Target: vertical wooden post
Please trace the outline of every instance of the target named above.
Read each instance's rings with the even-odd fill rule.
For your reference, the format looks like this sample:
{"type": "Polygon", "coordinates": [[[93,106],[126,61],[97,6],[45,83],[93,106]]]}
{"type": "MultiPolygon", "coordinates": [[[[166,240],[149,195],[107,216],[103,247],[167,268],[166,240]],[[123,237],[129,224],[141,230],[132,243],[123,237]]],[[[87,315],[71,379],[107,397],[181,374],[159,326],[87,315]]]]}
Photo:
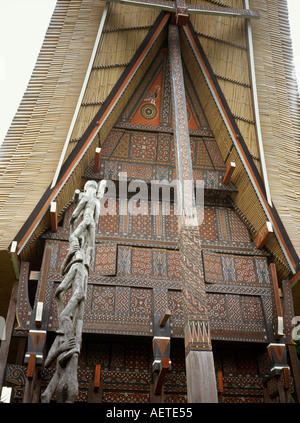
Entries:
{"type": "Polygon", "coordinates": [[[278,340],[283,337],[284,333],[283,332],[283,315],[281,301],[279,292],[279,288],[277,274],[276,267],[275,263],[271,263],[270,266],[271,273],[273,284],[276,311],[277,315],[277,323],[276,334],[275,336],[277,340],[278,340]]]}
{"type": "Polygon", "coordinates": [[[258,234],[254,240],[255,244],[258,249],[261,249],[266,243],[270,237],[273,233],[273,230],[271,222],[267,221],[262,227],[259,231],[258,234]]]}
{"type": "Polygon", "coordinates": [[[179,225],[179,245],[181,253],[181,263],[183,283],[183,294],[186,312],[185,319],[185,345],[186,367],[188,402],[199,403],[203,402],[214,403],[218,402],[215,370],[211,343],[209,321],[207,313],[205,287],[203,277],[203,267],[201,253],[201,246],[197,221],[196,204],[194,196],[193,179],[193,173],[185,94],[178,27],[174,25],[169,25],[169,55],[172,86],[172,96],[174,131],[175,158],[177,177],[182,188],[183,196],[178,195],[182,213],[179,225]]]}
{"type": "Polygon", "coordinates": [[[5,323],[6,327],[5,326],[5,331],[6,337],[1,341],[0,352],[0,395],[2,390],[4,379],[6,369],[7,361],[11,339],[15,321],[17,301],[18,289],[18,285],[19,285],[16,279],[12,288],[11,294],[10,301],[7,314],[5,323]]]}
{"type": "Polygon", "coordinates": [[[94,168],[94,172],[97,173],[100,171],[101,154],[101,149],[99,146],[98,149],[97,147],[95,151],[94,168]]]}
{"type": "Polygon", "coordinates": [[[90,403],[102,403],[103,397],[103,383],[101,380],[101,365],[97,364],[95,368],[94,380],[91,381],[89,385],[87,402],[90,403]]]}
{"type": "Polygon", "coordinates": [[[27,378],[24,391],[23,403],[37,403],[39,402],[40,394],[40,389],[41,381],[39,377],[39,368],[35,366],[35,367],[30,370],[32,370],[32,374],[30,373],[31,378],[27,377],[27,378]]]}
{"type": "Polygon", "coordinates": [[[300,369],[299,362],[296,350],[296,347],[292,341],[292,337],[294,312],[292,292],[291,289],[291,280],[285,280],[282,282],[283,304],[284,328],[284,340],[286,344],[287,348],[288,355],[288,359],[291,371],[293,377],[294,387],[294,398],[297,403],[300,403],[300,369]]]}
{"type": "Polygon", "coordinates": [[[230,163],[227,169],[223,179],[223,183],[224,185],[228,185],[230,181],[232,175],[236,167],[236,166],[235,162],[230,162],[230,163]]]}
{"type": "Polygon", "coordinates": [[[48,274],[49,266],[50,266],[51,252],[51,247],[47,246],[44,253],[43,268],[41,274],[41,279],[40,283],[38,296],[36,304],[35,313],[35,324],[38,329],[42,326],[44,307],[45,294],[48,274]]]}
{"type": "Polygon", "coordinates": [[[57,232],[58,226],[57,206],[57,203],[55,202],[51,202],[50,207],[50,213],[51,231],[53,232],[57,232]]]}

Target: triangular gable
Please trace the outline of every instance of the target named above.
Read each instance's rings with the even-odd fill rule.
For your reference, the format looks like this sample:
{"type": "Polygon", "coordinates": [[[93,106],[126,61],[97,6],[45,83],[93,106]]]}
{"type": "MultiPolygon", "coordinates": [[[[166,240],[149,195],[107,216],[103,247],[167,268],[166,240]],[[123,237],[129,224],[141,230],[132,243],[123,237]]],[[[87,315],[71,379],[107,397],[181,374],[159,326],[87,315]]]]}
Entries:
{"type": "MultiPolygon", "coordinates": [[[[100,168],[96,171],[93,160],[86,170],[84,176],[96,180],[109,179],[119,181],[119,172],[125,172],[128,179],[142,179],[147,182],[164,179],[170,182],[176,180],[176,174],[172,101],[170,87],[169,56],[168,48],[163,47],[157,54],[108,136],[102,144],[100,168]]],[[[185,88],[187,104],[187,115],[190,137],[194,180],[204,181],[205,190],[212,190],[216,193],[232,192],[235,188],[231,181],[227,186],[222,183],[226,169],[223,158],[218,147],[216,140],[207,120],[200,100],[196,93],[187,69],[185,67],[185,88]]]]}
{"type": "MultiPolygon", "coordinates": [[[[81,163],[81,168],[87,166],[90,161],[87,154],[93,144],[95,137],[106,120],[110,119],[115,106],[155,42],[165,27],[170,15],[162,13],[157,20],[109,96],[70,155],[63,166],[56,186],[52,189],[48,188],[44,195],[26,223],[22,228],[15,239],[18,243],[18,252],[20,253],[34,232],[37,226],[49,208],[50,204],[58,195],[67,182],[79,163],[81,163]]],[[[259,203],[268,219],[272,222],[275,230],[276,237],[280,245],[281,253],[276,246],[275,257],[280,260],[282,250],[293,273],[297,272],[299,260],[280,219],[274,207],[270,206],[267,202],[263,183],[240,133],[216,79],[190,23],[183,29],[205,78],[223,121],[232,139],[233,144],[238,152],[247,175],[259,199],[259,203]]],[[[153,87],[155,90],[155,82],[159,82],[159,73],[153,83],[153,87]]],[[[211,132],[209,128],[203,127],[199,130],[211,132]]],[[[188,100],[189,108],[196,103],[188,100]]],[[[284,267],[286,273],[287,268],[282,259],[281,263],[284,267]]],[[[198,114],[193,113],[196,122],[198,114]]],[[[74,192],[74,184],[69,191],[74,192]]],[[[200,173],[198,178],[203,179],[200,173]]]]}
{"type": "MultiPolygon", "coordinates": [[[[142,43],[135,54],[102,106],[91,122],[81,139],[65,161],[62,167],[55,186],[52,188],[49,186],[29,217],[16,236],[14,240],[17,244],[17,253],[20,254],[30,238],[35,232],[49,209],[51,202],[55,200],[70,180],[71,175],[73,175],[78,164],[86,159],[86,166],[83,164],[84,169],[90,161],[88,155],[92,153],[91,148],[95,143],[95,138],[110,117],[120,99],[132,81],[134,77],[142,68],[153,47],[159,40],[169,18],[169,13],[162,12],[158,17],[142,43]]],[[[68,187],[67,191],[75,192],[76,186],[73,181],[72,187],[68,187]]],[[[81,173],[78,177],[78,181],[81,180],[81,173]]]]}
{"type": "MultiPolygon", "coordinates": [[[[115,126],[125,128],[134,126],[138,129],[151,130],[173,131],[173,120],[171,94],[170,87],[168,49],[163,47],[160,52],[144,76],[143,80],[124,110],[117,122],[115,126]]],[[[186,69],[185,70],[186,98],[188,124],[191,134],[213,136],[199,100],[196,94],[191,80],[186,69]]]]}

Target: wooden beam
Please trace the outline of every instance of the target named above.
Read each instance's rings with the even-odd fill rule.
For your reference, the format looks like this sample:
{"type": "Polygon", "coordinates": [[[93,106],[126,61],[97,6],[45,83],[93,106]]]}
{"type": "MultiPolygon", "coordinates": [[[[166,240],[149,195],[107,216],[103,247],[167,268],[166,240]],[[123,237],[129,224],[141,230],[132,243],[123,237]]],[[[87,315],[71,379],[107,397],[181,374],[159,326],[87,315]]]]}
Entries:
{"type": "Polygon", "coordinates": [[[232,176],[233,173],[236,167],[236,166],[235,162],[230,162],[229,166],[228,166],[225,174],[223,179],[223,183],[224,185],[228,185],[232,176]]]}
{"type": "Polygon", "coordinates": [[[79,201],[80,191],[79,189],[76,189],[74,193],[73,202],[74,204],[78,204],[79,201]]]}
{"type": "Polygon", "coordinates": [[[191,350],[186,358],[186,372],[187,388],[188,402],[195,403],[218,403],[218,396],[216,383],[214,357],[211,351],[197,351],[191,350]],[[203,380],[203,383],[199,382],[203,380]]]}
{"type": "Polygon", "coordinates": [[[13,241],[11,244],[10,251],[11,258],[13,265],[14,270],[16,278],[17,279],[19,279],[20,273],[20,266],[19,259],[17,253],[17,241],[13,241]]]}
{"type": "MultiPolygon", "coordinates": [[[[38,403],[40,398],[40,392],[41,380],[39,376],[39,372],[37,367],[35,366],[31,377],[26,380],[23,399],[23,403],[38,403]]],[[[32,361],[33,363],[33,358],[32,361]]]]}
{"type": "Polygon", "coordinates": [[[219,382],[218,392],[223,393],[224,389],[223,384],[223,374],[222,370],[218,370],[218,384],[219,382]]]}
{"type": "Polygon", "coordinates": [[[51,202],[50,207],[50,213],[51,231],[53,232],[57,232],[58,226],[57,208],[57,203],[55,202],[51,202]]]}
{"type": "Polygon", "coordinates": [[[35,320],[36,327],[40,328],[42,325],[43,314],[44,304],[43,302],[38,301],[36,305],[36,309],[35,320]]]}
{"type": "Polygon", "coordinates": [[[11,293],[10,301],[6,318],[5,325],[5,340],[3,339],[0,346],[0,392],[1,394],[6,369],[7,361],[10,345],[13,330],[15,321],[17,302],[18,290],[19,282],[16,280],[13,285],[11,293]]]}
{"type": "Polygon", "coordinates": [[[161,316],[159,323],[159,324],[160,327],[164,327],[166,324],[171,315],[171,312],[168,308],[161,316]]]}
{"type": "Polygon", "coordinates": [[[206,299],[203,277],[203,265],[201,257],[201,244],[199,236],[199,228],[196,215],[194,220],[191,214],[196,206],[196,201],[193,188],[193,171],[187,114],[185,89],[178,26],[169,24],[169,59],[171,78],[171,85],[173,112],[174,132],[175,160],[177,178],[182,187],[183,194],[178,199],[178,203],[182,208],[179,214],[179,247],[181,254],[182,279],[184,287],[183,292],[183,297],[185,313],[184,339],[185,343],[186,376],[188,391],[188,402],[218,402],[216,379],[211,342],[210,329],[208,317],[203,310],[206,299]],[[192,270],[188,263],[196,263],[192,270]],[[199,289],[194,289],[195,280],[199,289]]]}
{"type": "Polygon", "coordinates": [[[40,271],[30,271],[29,278],[29,280],[33,280],[38,281],[40,276],[40,271]]]}
{"type": "Polygon", "coordinates": [[[295,345],[287,345],[288,352],[289,358],[289,362],[291,370],[293,376],[294,388],[294,392],[295,402],[300,403],[300,366],[298,357],[295,345]]]}
{"type": "Polygon", "coordinates": [[[38,296],[36,304],[35,319],[35,323],[36,327],[40,328],[42,325],[43,316],[43,312],[45,296],[48,273],[48,270],[50,265],[51,255],[51,248],[50,246],[46,246],[44,254],[43,266],[42,267],[41,273],[41,277],[39,289],[38,296]]]}
{"type": "Polygon", "coordinates": [[[275,263],[271,263],[270,266],[271,273],[273,284],[274,293],[275,301],[275,305],[277,317],[276,339],[278,340],[284,335],[283,320],[283,313],[280,295],[278,281],[276,267],[275,263]]]}
{"type": "Polygon", "coordinates": [[[88,397],[87,402],[90,403],[102,403],[103,397],[103,382],[101,382],[101,365],[97,364],[95,368],[94,378],[95,379],[90,382],[88,392],[88,397]]]}
{"type": "Polygon", "coordinates": [[[270,358],[276,368],[281,368],[288,367],[287,360],[287,352],[286,345],[283,343],[270,343],[267,347],[267,351],[270,358]]]}
{"type": "Polygon", "coordinates": [[[218,401],[219,403],[223,403],[224,402],[223,395],[224,390],[223,379],[223,374],[222,370],[218,370],[217,374],[218,378],[218,401]]]}
{"type": "Polygon", "coordinates": [[[257,248],[260,249],[264,246],[270,237],[273,233],[273,230],[271,222],[267,221],[262,227],[259,232],[254,241],[257,248]]]}
{"type": "Polygon", "coordinates": [[[180,26],[185,26],[187,24],[189,17],[189,15],[184,13],[178,13],[178,10],[176,16],[177,25],[180,26]]]}
{"type": "Polygon", "coordinates": [[[101,380],[101,365],[99,364],[97,364],[95,369],[94,384],[94,391],[97,391],[99,389],[101,380]]]}
{"type": "Polygon", "coordinates": [[[165,378],[170,366],[169,358],[163,358],[161,363],[161,367],[156,384],[155,389],[155,395],[160,395],[162,391],[162,388],[164,384],[165,378]]]}
{"type": "Polygon", "coordinates": [[[283,306],[284,328],[284,341],[286,344],[288,352],[288,362],[290,366],[294,384],[294,391],[293,396],[296,403],[300,403],[300,367],[299,360],[297,355],[296,346],[293,341],[294,317],[295,319],[294,313],[293,298],[290,280],[282,280],[283,302],[283,306]]]}
{"type": "Polygon", "coordinates": [[[30,354],[29,361],[28,360],[27,374],[27,378],[32,381],[34,373],[36,365],[36,355],[34,354],[30,354]]]}
{"type": "Polygon", "coordinates": [[[169,47],[169,57],[170,71],[171,87],[173,110],[174,134],[175,160],[177,178],[181,188],[178,192],[177,199],[178,206],[179,228],[183,226],[198,226],[196,216],[196,207],[194,191],[192,186],[194,177],[193,171],[190,140],[189,133],[187,112],[186,97],[180,46],[180,42],[178,26],[174,25],[169,25],[169,33],[168,37],[169,47]],[[193,210],[195,213],[195,221],[193,221],[192,216],[193,210]]]}
{"type": "MultiPolygon", "coordinates": [[[[232,18],[259,19],[260,16],[258,12],[253,10],[227,7],[209,6],[205,5],[187,4],[186,7],[187,9],[187,13],[194,14],[199,14],[215,16],[220,16],[232,18]]],[[[153,0],[107,0],[110,2],[114,2],[121,3],[129,5],[154,8],[171,12],[175,12],[177,8],[179,1],[153,0]]]]}
{"type": "Polygon", "coordinates": [[[97,173],[100,171],[101,154],[101,148],[99,147],[97,147],[95,151],[94,166],[94,172],[97,173]]]}
{"type": "Polygon", "coordinates": [[[220,16],[232,18],[258,19],[260,18],[260,14],[256,11],[248,9],[243,9],[228,7],[222,7],[202,5],[192,4],[188,4],[188,13],[197,14],[209,15],[214,16],[220,16]]]}

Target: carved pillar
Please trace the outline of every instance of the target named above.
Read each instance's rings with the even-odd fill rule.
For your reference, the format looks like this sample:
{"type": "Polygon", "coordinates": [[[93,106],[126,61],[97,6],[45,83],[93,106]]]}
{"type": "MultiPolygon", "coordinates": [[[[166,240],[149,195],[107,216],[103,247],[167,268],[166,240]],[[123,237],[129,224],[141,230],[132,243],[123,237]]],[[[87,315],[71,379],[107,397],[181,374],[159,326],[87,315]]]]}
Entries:
{"type": "Polygon", "coordinates": [[[203,273],[203,268],[201,252],[201,247],[198,230],[196,206],[193,183],[193,173],[186,107],[186,102],[180,48],[178,27],[170,24],[169,31],[169,52],[172,87],[174,138],[177,177],[180,187],[177,194],[177,201],[181,213],[179,217],[179,242],[183,283],[183,289],[185,320],[185,347],[188,401],[196,403],[201,402],[218,402],[215,371],[211,343],[209,322],[207,312],[207,304],[203,273]]]}
{"type": "Polygon", "coordinates": [[[78,392],[77,370],[82,336],[84,303],[86,295],[89,268],[94,258],[95,242],[95,236],[100,214],[100,201],[98,197],[103,197],[105,186],[105,180],[100,184],[100,188],[98,193],[98,184],[94,181],[88,181],[85,185],[83,193],[79,194],[78,203],[70,219],[70,246],[68,254],[62,266],[62,274],[64,278],[58,287],[55,295],[56,297],[59,322],[59,329],[45,362],[45,366],[49,366],[56,359],[56,371],[42,397],[42,402],[49,402],[54,392],[56,391],[56,401],[62,403],[70,403],[75,402],[78,392]],[[71,289],[72,294],[67,304],[63,303],[63,297],[71,289]]]}

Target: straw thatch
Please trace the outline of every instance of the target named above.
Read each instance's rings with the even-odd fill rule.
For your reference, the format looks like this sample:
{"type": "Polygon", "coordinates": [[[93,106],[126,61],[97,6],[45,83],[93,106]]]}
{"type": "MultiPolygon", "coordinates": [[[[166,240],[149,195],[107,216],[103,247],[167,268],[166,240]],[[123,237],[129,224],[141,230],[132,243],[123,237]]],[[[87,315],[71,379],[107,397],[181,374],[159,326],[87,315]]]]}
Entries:
{"type": "MultiPolygon", "coordinates": [[[[93,0],[69,1],[58,0],[47,34],[26,92],[0,151],[0,250],[6,250],[16,234],[24,224],[52,180],[70,127],[93,48],[105,3],[93,0]]],[[[272,198],[296,250],[300,254],[299,165],[299,101],[296,84],[292,74],[293,66],[286,0],[251,0],[250,7],[260,12],[262,18],[252,23],[255,66],[263,144],[266,161],[268,179],[272,198]]],[[[250,64],[246,22],[242,19],[233,19],[195,15],[190,18],[193,25],[259,173],[263,174],[256,127],[251,80],[249,69],[250,64]]],[[[159,11],[148,8],[140,8],[111,3],[104,28],[79,111],[69,142],[65,157],[71,153],[130,61],[158,15],[159,11]]],[[[208,89],[201,75],[188,45],[184,49],[184,59],[189,63],[189,69],[224,158],[236,161],[237,167],[233,179],[240,192],[233,195],[235,206],[254,236],[267,218],[235,148],[230,150],[231,142],[208,89]]],[[[80,185],[84,168],[92,157],[93,145],[86,154],[57,197],[59,214],[62,214],[75,189],[80,185]]],[[[105,138],[139,80],[143,75],[143,66],[122,99],[116,106],[100,133],[101,141],[105,138]]],[[[277,239],[273,236],[268,245],[281,278],[289,276],[290,267],[277,239]]],[[[32,235],[23,253],[23,259],[31,260],[37,250],[35,242],[50,223],[47,213],[32,235]]],[[[226,5],[243,8],[244,0],[199,0],[194,2],[200,4],[226,5]]]]}
{"type": "Polygon", "coordinates": [[[287,4],[286,0],[274,1],[254,1],[250,3],[261,13],[260,24],[253,23],[253,37],[255,57],[255,66],[258,85],[258,97],[265,155],[272,199],[280,215],[298,254],[300,253],[300,169],[299,165],[300,129],[300,108],[299,97],[294,72],[293,57],[288,19],[287,4]]]}

